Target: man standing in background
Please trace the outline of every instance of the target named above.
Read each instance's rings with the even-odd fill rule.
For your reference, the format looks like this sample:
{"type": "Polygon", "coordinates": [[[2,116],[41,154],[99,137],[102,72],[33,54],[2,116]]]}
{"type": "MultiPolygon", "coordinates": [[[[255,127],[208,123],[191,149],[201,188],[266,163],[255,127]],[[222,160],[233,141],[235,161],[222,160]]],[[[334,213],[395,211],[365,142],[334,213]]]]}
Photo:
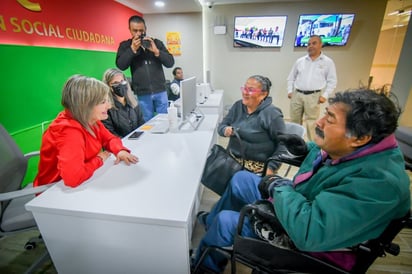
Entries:
{"type": "Polygon", "coordinates": [[[322,44],[321,36],[316,35],[312,35],[309,40],[307,48],[308,54],[298,59],[295,63],[287,79],[288,98],[290,99],[290,114],[291,122],[302,124],[304,114],[307,126],[307,135],[309,140],[313,140],[315,133],[315,123],[319,116],[320,112],[320,104],[325,102],[328,97],[336,87],[337,82],[336,69],[333,60],[325,55],[321,52],[322,44]],[[324,90],[322,95],[320,92],[324,90]]]}
{"type": "Polygon", "coordinates": [[[144,120],[147,121],[151,119],[155,113],[167,113],[168,101],[168,97],[165,88],[165,84],[166,80],[164,75],[163,66],[170,68],[174,65],[174,57],[168,51],[163,42],[158,39],[146,36],[146,24],[142,17],[136,15],[129,18],[129,28],[132,38],[120,43],[117,53],[116,60],[116,64],[119,69],[124,70],[130,67],[132,78],[132,89],[137,95],[143,112],[144,120]]]}

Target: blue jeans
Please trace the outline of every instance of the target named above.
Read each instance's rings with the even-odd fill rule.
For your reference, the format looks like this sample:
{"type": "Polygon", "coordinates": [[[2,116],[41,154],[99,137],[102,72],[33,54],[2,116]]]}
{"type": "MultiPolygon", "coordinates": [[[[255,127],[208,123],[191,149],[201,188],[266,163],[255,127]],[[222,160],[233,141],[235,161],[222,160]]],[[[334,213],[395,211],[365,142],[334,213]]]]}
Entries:
{"type": "MultiPolygon", "coordinates": [[[[197,262],[205,248],[209,246],[229,247],[233,245],[234,239],[236,232],[239,216],[239,212],[243,206],[256,201],[262,199],[261,195],[258,189],[258,185],[261,179],[258,175],[247,171],[238,171],[232,178],[228,186],[219,201],[213,207],[206,219],[206,233],[200,242],[197,250],[195,262],[197,262]]],[[[213,253],[204,260],[203,264],[209,268],[217,272],[222,272],[227,262],[223,255],[217,253],[213,253]]],[[[243,226],[242,235],[250,237],[257,237],[252,230],[247,218],[243,226]]]]}
{"type": "Polygon", "coordinates": [[[162,113],[167,113],[168,103],[167,91],[162,91],[162,92],[154,93],[153,94],[141,95],[138,96],[140,106],[142,110],[144,119],[146,122],[150,120],[154,115],[155,111],[157,114],[162,113]]]}

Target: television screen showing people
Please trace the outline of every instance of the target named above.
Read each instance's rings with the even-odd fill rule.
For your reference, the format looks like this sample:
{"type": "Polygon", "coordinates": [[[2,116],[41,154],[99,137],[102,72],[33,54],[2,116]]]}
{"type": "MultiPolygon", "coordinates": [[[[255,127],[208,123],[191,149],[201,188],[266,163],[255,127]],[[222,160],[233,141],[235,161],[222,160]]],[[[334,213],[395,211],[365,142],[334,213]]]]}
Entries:
{"type": "Polygon", "coordinates": [[[317,35],[321,37],[324,46],[343,46],[347,44],[355,16],[354,14],[308,14],[304,15],[300,15],[294,46],[299,47],[306,47],[311,35],[317,35]]]}
{"type": "Polygon", "coordinates": [[[234,38],[233,47],[259,47],[263,48],[278,47],[282,47],[285,29],[287,18],[287,16],[235,16],[234,38]]]}

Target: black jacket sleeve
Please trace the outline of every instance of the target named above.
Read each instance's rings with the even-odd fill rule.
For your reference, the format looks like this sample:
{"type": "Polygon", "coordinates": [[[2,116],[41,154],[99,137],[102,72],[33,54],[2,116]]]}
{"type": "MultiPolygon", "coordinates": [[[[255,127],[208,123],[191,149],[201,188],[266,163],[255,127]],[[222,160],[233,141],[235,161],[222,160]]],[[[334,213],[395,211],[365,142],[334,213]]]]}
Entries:
{"type": "Polygon", "coordinates": [[[119,69],[124,70],[126,70],[131,64],[133,57],[137,54],[139,54],[139,50],[135,55],[131,48],[131,39],[130,39],[120,43],[117,53],[116,58],[116,65],[119,69]]]}
{"type": "Polygon", "coordinates": [[[156,45],[159,50],[160,55],[158,57],[163,66],[170,68],[174,66],[175,61],[173,55],[169,53],[169,52],[163,43],[163,42],[157,39],[154,40],[156,45]]]}

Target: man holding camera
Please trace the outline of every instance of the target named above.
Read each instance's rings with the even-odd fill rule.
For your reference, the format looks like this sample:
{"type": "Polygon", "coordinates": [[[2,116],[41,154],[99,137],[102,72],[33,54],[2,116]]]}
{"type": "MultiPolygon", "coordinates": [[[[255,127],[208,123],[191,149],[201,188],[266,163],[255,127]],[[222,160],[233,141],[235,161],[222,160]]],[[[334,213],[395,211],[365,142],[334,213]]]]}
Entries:
{"type": "Polygon", "coordinates": [[[132,38],[121,42],[118,49],[116,57],[116,64],[119,69],[124,70],[130,67],[132,78],[132,89],[137,95],[143,112],[144,120],[147,121],[151,119],[155,113],[167,113],[168,101],[167,93],[165,89],[165,84],[166,80],[164,75],[163,66],[170,68],[174,65],[174,57],[168,51],[163,42],[157,39],[146,36],[146,24],[142,17],[136,15],[129,18],[129,28],[132,38]]]}

